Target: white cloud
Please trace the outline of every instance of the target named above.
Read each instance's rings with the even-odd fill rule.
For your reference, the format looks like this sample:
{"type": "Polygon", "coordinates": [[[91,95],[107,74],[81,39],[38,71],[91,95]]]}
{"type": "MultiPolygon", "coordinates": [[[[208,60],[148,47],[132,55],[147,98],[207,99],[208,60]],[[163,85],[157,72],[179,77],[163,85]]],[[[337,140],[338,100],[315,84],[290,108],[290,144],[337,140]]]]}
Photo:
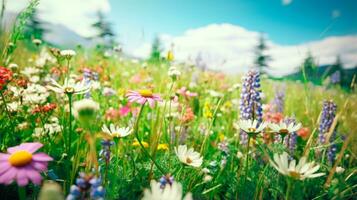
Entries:
{"type": "MultiPolygon", "coordinates": [[[[71,30],[82,36],[87,37],[92,35],[91,25],[95,22],[96,18],[94,17],[98,10],[106,13],[110,11],[110,5],[108,0],[41,0],[38,9],[40,19],[44,21],[63,25],[67,27],[71,30]]],[[[7,9],[12,12],[18,12],[26,7],[29,1],[27,0],[12,0],[7,2],[7,9]]]]}
{"type": "MultiPolygon", "coordinates": [[[[254,60],[254,48],[257,44],[259,33],[254,31],[250,31],[239,26],[228,24],[213,24],[203,27],[189,30],[180,36],[161,35],[160,37],[166,52],[174,43],[174,51],[176,59],[182,61],[189,59],[194,60],[199,54],[209,69],[219,70],[227,72],[242,72],[246,71],[253,66],[254,60]]],[[[346,67],[353,67],[357,65],[357,45],[357,35],[350,36],[328,37],[321,40],[295,45],[280,45],[268,40],[267,43],[270,49],[268,53],[273,59],[270,63],[273,73],[278,76],[292,72],[301,64],[309,51],[315,57],[320,65],[333,63],[339,54],[343,62],[346,67]]],[[[139,57],[146,57],[149,55],[151,46],[148,42],[131,52],[133,55],[139,57]]]]}
{"type": "Polygon", "coordinates": [[[284,5],[288,5],[292,3],[292,0],[282,0],[282,4],[284,5]]]}

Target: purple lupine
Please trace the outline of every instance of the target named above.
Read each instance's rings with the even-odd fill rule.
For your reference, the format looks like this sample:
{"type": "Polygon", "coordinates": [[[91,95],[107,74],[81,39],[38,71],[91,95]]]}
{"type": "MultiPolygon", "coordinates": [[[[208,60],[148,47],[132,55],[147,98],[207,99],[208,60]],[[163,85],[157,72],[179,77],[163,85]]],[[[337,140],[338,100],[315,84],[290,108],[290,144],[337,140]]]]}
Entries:
{"type": "Polygon", "coordinates": [[[95,81],[99,81],[99,74],[98,73],[93,71],[92,74],[92,79],[95,81]]]}
{"type": "Polygon", "coordinates": [[[218,148],[224,155],[228,155],[229,153],[229,149],[228,145],[229,145],[227,141],[226,140],[222,140],[224,141],[218,143],[218,148]]]}
{"type": "Polygon", "coordinates": [[[279,90],[277,90],[275,94],[275,96],[272,103],[273,103],[275,110],[275,112],[283,113],[284,112],[285,96],[285,90],[283,89],[279,90]]]}
{"type": "MultiPolygon", "coordinates": [[[[296,148],[297,138],[297,133],[295,132],[291,132],[293,133],[290,133],[288,137],[285,137],[285,143],[290,152],[291,155],[293,155],[296,148]]],[[[295,124],[296,122],[297,121],[293,118],[287,118],[283,120],[285,121],[284,122],[288,124],[293,123],[295,124]]]]}
{"type": "MultiPolygon", "coordinates": [[[[319,140],[320,144],[324,144],[326,141],[325,134],[332,130],[330,130],[336,114],[337,106],[333,101],[324,101],[323,106],[322,114],[321,116],[319,130],[319,140]]],[[[336,154],[337,148],[336,144],[331,144],[327,150],[327,157],[330,164],[334,162],[336,154]]],[[[328,142],[331,142],[335,140],[336,136],[336,130],[333,130],[332,134],[328,142]]]]}
{"type": "Polygon", "coordinates": [[[101,184],[101,179],[96,177],[91,174],[80,173],[78,178],[76,180],[76,184],[71,186],[69,194],[66,199],[67,200],[78,200],[76,199],[84,200],[91,199],[95,200],[104,199],[105,191],[102,185],[101,184]]]}
{"type": "MultiPolygon", "coordinates": [[[[262,120],[262,109],[261,98],[260,79],[260,75],[258,71],[252,70],[251,70],[243,77],[242,82],[242,86],[240,104],[240,118],[245,120],[249,119],[253,119],[258,121],[259,122],[263,121],[262,120]]],[[[241,136],[241,143],[246,145],[248,136],[245,132],[241,131],[240,138],[241,136]]]]}
{"type": "Polygon", "coordinates": [[[113,144],[114,146],[114,142],[110,140],[103,140],[101,141],[102,149],[99,154],[100,154],[101,158],[100,157],[100,161],[104,161],[107,165],[108,164],[111,158],[111,151],[110,149],[113,144]]]}
{"type": "MultiPolygon", "coordinates": [[[[91,82],[92,73],[90,69],[85,68],[83,71],[83,75],[84,83],[87,85],[89,85],[91,82]]],[[[84,94],[85,98],[90,98],[91,96],[90,92],[88,90],[88,92],[84,94]]]]}
{"type": "Polygon", "coordinates": [[[324,101],[323,104],[322,113],[320,118],[319,131],[319,140],[320,144],[324,144],[326,141],[325,135],[330,129],[335,117],[336,113],[337,105],[332,101],[324,101]]]}
{"type": "Polygon", "coordinates": [[[169,175],[170,174],[163,176],[162,176],[159,181],[160,183],[160,188],[163,189],[165,188],[166,184],[172,185],[174,181],[174,177],[169,175]]]}
{"type": "MultiPolygon", "coordinates": [[[[335,160],[337,149],[337,145],[335,144],[333,144],[328,148],[327,153],[327,157],[330,164],[333,164],[335,160]]],[[[331,141],[335,140],[336,134],[335,130],[333,134],[331,137],[330,141],[331,141]]]]}
{"type": "Polygon", "coordinates": [[[330,82],[333,84],[339,84],[341,81],[341,72],[339,71],[337,71],[333,73],[330,77],[330,82]]]}

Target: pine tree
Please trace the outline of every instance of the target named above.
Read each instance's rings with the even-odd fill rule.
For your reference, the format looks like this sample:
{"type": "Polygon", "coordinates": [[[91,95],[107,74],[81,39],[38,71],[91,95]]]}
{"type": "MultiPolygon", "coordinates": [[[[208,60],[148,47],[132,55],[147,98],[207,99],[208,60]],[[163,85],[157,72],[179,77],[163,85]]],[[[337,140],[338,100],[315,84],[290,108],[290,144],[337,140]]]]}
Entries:
{"type": "Polygon", "coordinates": [[[27,40],[31,41],[34,39],[39,39],[43,41],[45,39],[43,38],[46,31],[48,31],[42,26],[44,25],[38,17],[38,13],[37,10],[35,10],[30,17],[26,25],[24,32],[24,38],[27,40]]]}
{"type": "Polygon", "coordinates": [[[98,11],[97,16],[98,17],[97,22],[96,22],[91,26],[97,30],[97,34],[92,38],[99,38],[104,45],[107,46],[114,46],[116,42],[115,39],[115,34],[113,30],[112,29],[112,24],[106,20],[102,12],[98,11]]]}
{"type": "Polygon", "coordinates": [[[161,50],[162,52],[161,46],[161,42],[159,38],[160,37],[156,37],[153,42],[152,45],[150,57],[149,61],[150,60],[152,62],[156,62],[160,61],[161,57],[161,50]]]}
{"type": "Polygon", "coordinates": [[[333,84],[337,84],[342,82],[344,77],[343,63],[342,62],[339,55],[338,57],[337,55],[335,63],[332,65],[330,71],[329,69],[330,78],[330,82],[333,84]]]}
{"type": "Polygon", "coordinates": [[[313,77],[316,70],[317,66],[315,62],[315,60],[311,53],[312,52],[308,52],[307,56],[304,61],[303,63],[303,67],[304,73],[305,73],[307,77],[313,77]]]}
{"type": "Polygon", "coordinates": [[[259,42],[257,46],[255,48],[255,56],[256,54],[255,62],[254,62],[256,67],[258,68],[261,73],[264,73],[266,69],[266,68],[270,67],[268,65],[268,63],[271,59],[271,57],[265,53],[268,49],[268,45],[267,47],[265,39],[262,33],[259,38],[259,42]]]}

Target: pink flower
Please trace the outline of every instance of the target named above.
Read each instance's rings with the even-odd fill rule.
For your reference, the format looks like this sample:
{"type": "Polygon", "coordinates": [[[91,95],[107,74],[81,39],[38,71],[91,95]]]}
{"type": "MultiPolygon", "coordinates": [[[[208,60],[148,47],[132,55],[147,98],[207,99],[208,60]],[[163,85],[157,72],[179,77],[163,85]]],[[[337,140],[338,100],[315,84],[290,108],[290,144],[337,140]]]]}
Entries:
{"type": "Polygon", "coordinates": [[[128,105],[124,106],[119,109],[120,116],[124,117],[125,116],[126,116],[130,113],[131,109],[128,105]]]}
{"type": "Polygon", "coordinates": [[[52,161],[53,159],[45,153],[34,153],[44,145],[37,142],[35,143],[23,143],[17,146],[11,147],[7,149],[7,153],[0,153],[0,184],[11,184],[15,179],[19,186],[24,186],[28,184],[30,179],[35,185],[40,185],[42,178],[39,173],[47,170],[48,161],[52,161]]]}
{"type": "Polygon", "coordinates": [[[193,97],[197,96],[197,93],[190,92],[186,87],[184,87],[180,88],[177,92],[177,93],[182,95],[183,96],[187,98],[189,97],[193,97]]]}
{"type": "Polygon", "coordinates": [[[138,75],[133,75],[135,76],[131,77],[130,82],[132,83],[136,83],[137,84],[141,82],[142,80],[142,78],[140,74],[136,74],[138,75]]]}
{"type": "Polygon", "coordinates": [[[161,97],[159,95],[155,94],[153,94],[151,90],[145,89],[137,91],[132,91],[130,90],[126,95],[126,97],[128,97],[129,102],[136,102],[140,104],[143,104],[147,102],[147,100],[151,108],[153,108],[155,103],[155,101],[161,101],[161,97]]]}
{"type": "Polygon", "coordinates": [[[108,120],[112,120],[119,119],[120,115],[120,111],[117,109],[115,109],[111,107],[112,108],[108,108],[110,109],[106,110],[105,114],[105,118],[108,120]]]}

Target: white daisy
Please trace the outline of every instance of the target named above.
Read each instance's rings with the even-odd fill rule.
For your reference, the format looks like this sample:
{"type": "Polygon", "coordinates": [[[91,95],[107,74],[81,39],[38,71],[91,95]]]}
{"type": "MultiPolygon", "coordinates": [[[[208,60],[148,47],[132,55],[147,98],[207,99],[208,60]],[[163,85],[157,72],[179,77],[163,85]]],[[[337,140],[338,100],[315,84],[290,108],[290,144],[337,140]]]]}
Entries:
{"type": "Polygon", "coordinates": [[[320,166],[316,165],[312,162],[307,163],[306,161],[306,157],[302,157],[297,165],[296,164],[296,160],[291,160],[289,163],[288,159],[288,155],[285,151],[282,155],[274,154],[274,161],[270,159],[270,164],[280,173],[286,176],[299,180],[303,180],[307,178],[314,178],[319,177],[325,175],[325,173],[314,173],[317,172],[320,166]]]}
{"type": "Polygon", "coordinates": [[[203,159],[200,154],[201,153],[195,152],[193,148],[187,149],[187,146],[185,145],[179,145],[177,149],[175,146],[175,152],[180,161],[185,164],[188,165],[195,167],[199,167],[202,165],[203,159]]]}
{"type": "Polygon", "coordinates": [[[7,109],[8,107],[9,112],[15,112],[19,110],[20,104],[20,103],[15,101],[7,104],[7,109]]]}
{"type": "Polygon", "coordinates": [[[83,100],[75,101],[73,104],[73,115],[77,118],[80,116],[93,116],[95,112],[99,110],[100,108],[99,104],[96,102],[90,99],[81,99],[83,100]]]}
{"type": "Polygon", "coordinates": [[[283,122],[278,123],[280,124],[275,124],[273,123],[269,124],[270,129],[275,132],[281,134],[286,135],[291,133],[294,132],[298,131],[301,127],[302,126],[301,123],[296,124],[293,122],[290,123],[290,124],[283,122]]]}
{"type": "Polygon", "coordinates": [[[160,183],[159,183],[154,180],[152,180],[150,184],[151,187],[149,191],[149,189],[145,189],[144,191],[144,195],[142,199],[143,200],[192,200],[192,196],[190,192],[183,197],[182,185],[179,183],[175,182],[174,181],[172,185],[168,184],[162,189],[160,186],[160,183]]]}
{"type": "Polygon", "coordinates": [[[129,127],[125,127],[121,128],[118,126],[113,125],[115,124],[110,124],[108,128],[108,126],[104,124],[102,127],[102,131],[113,137],[117,137],[120,138],[125,137],[130,134],[131,134],[132,131],[131,131],[129,127]]]}
{"type": "Polygon", "coordinates": [[[40,73],[40,69],[33,67],[28,67],[24,68],[21,72],[21,74],[22,74],[29,78],[36,74],[40,73]]]}
{"type": "Polygon", "coordinates": [[[12,70],[14,70],[18,69],[18,65],[15,63],[11,63],[7,66],[12,70]]]}
{"type": "Polygon", "coordinates": [[[239,128],[248,134],[250,134],[254,135],[258,134],[263,131],[263,129],[268,125],[264,122],[263,122],[258,125],[258,121],[256,120],[252,120],[248,119],[250,120],[240,120],[237,125],[239,126],[239,128]]]}
{"type": "Polygon", "coordinates": [[[77,82],[77,83],[72,79],[67,79],[65,80],[63,85],[61,85],[57,82],[55,80],[51,79],[51,85],[48,85],[47,88],[54,91],[55,92],[61,94],[83,94],[89,92],[90,88],[91,88],[90,84],[85,83],[85,82],[83,79],[81,82],[77,82]]]}
{"type": "Polygon", "coordinates": [[[39,45],[43,43],[42,42],[40,39],[33,39],[32,41],[35,45],[39,45]]]}
{"type": "Polygon", "coordinates": [[[25,90],[23,92],[23,103],[27,105],[30,104],[41,104],[46,102],[47,101],[47,97],[50,95],[45,87],[42,86],[38,84],[29,84],[25,90]]]}
{"type": "Polygon", "coordinates": [[[66,58],[66,59],[70,59],[77,54],[76,53],[74,50],[62,50],[61,52],[60,50],[60,55],[66,58]]]}
{"type": "Polygon", "coordinates": [[[169,76],[174,79],[175,79],[180,76],[181,76],[181,72],[174,66],[171,66],[168,71],[168,76],[169,76]]]}

